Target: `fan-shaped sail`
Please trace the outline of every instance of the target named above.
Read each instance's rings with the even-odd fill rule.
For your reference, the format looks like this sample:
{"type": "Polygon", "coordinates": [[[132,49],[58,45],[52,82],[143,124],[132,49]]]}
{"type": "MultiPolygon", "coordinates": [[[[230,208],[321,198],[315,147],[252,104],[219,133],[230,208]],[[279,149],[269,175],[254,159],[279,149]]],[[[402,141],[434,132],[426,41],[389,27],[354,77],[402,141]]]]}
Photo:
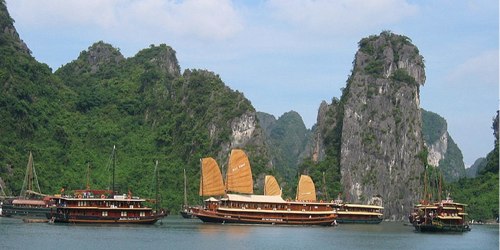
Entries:
{"type": "Polygon", "coordinates": [[[281,190],[277,181],[275,177],[271,175],[267,175],[265,176],[264,195],[281,195],[281,190]]]}
{"type": "Polygon", "coordinates": [[[229,163],[227,171],[226,187],[228,191],[236,192],[246,194],[253,194],[253,182],[251,169],[249,161],[247,156],[243,150],[233,149],[230,156],[229,163]]]}
{"type": "Polygon", "coordinates": [[[316,201],[316,193],[315,186],[313,181],[309,176],[305,175],[301,175],[297,189],[296,200],[315,201],[316,201]]]}
{"type": "Polygon", "coordinates": [[[213,158],[210,157],[201,159],[201,169],[200,188],[199,192],[200,196],[206,196],[223,195],[225,194],[223,181],[221,172],[217,163],[213,158]]]}

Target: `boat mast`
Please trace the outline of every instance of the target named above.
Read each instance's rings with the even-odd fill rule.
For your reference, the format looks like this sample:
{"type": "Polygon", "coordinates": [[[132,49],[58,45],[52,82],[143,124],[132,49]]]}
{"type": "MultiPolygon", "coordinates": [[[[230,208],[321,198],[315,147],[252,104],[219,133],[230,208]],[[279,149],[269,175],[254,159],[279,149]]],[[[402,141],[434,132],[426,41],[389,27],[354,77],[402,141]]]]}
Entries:
{"type": "Polygon", "coordinates": [[[114,196],[115,193],[115,170],[116,158],[116,154],[115,149],[116,151],[116,147],[114,144],[113,149],[112,155],[113,159],[112,157],[113,162],[112,169],[112,192],[114,196]]]}
{"type": "Polygon", "coordinates": [[[155,183],[156,181],[155,190],[155,208],[158,213],[158,209],[159,205],[158,206],[159,200],[158,188],[159,189],[158,172],[157,168],[158,166],[158,160],[156,160],[155,169],[155,183]]]}
{"type": "MultiPolygon", "coordinates": [[[[3,184],[3,181],[0,181],[0,198],[4,198],[7,197],[7,196],[4,190],[5,188],[4,189],[2,182],[3,184]]],[[[1,180],[1,177],[0,179],[1,180]]]]}
{"type": "Polygon", "coordinates": [[[438,201],[441,201],[442,191],[442,175],[440,171],[439,173],[439,182],[438,197],[438,201]]]}
{"type": "MultiPolygon", "coordinates": [[[[227,163],[227,168],[225,174],[225,182],[224,187],[226,195],[228,192],[228,176],[229,168],[231,157],[231,155],[232,151],[230,151],[228,156],[227,163]]],[[[224,177],[224,168],[222,164],[221,167],[222,174],[224,177]]]]}
{"type": "Polygon", "coordinates": [[[89,185],[90,180],[89,182],[90,176],[90,162],[88,162],[87,174],[87,178],[86,189],[89,190],[90,188],[90,183],[89,185]]]}
{"type": "Polygon", "coordinates": [[[25,177],[21,191],[20,196],[22,197],[26,197],[28,192],[29,193],[35,191],[33,186],[34,182],[36,183],[36,187],[39,194],[41,194],[41,190],[38,181],[36,173],[34,166],[32,153],[30,150],[29,157],[25,177]]]}
{"type": "Polygon", "coordinates": [[[186,172],[185,167],[184,169],[184,206],[187,206],[187,187],[186,172]]]}
{"type": "Polygon", "coordinates": [[[424,176],[424,202],[426,201],[427,197],[427,166],[425,167],[424,176]]]}
{"type": "Polygon", "coordinates": [[[328,201],[329,199],[328,193],[327,192],[326,185],[325,172],[323,172],[323,192],[325,197],[325,201],[328,201]]]}

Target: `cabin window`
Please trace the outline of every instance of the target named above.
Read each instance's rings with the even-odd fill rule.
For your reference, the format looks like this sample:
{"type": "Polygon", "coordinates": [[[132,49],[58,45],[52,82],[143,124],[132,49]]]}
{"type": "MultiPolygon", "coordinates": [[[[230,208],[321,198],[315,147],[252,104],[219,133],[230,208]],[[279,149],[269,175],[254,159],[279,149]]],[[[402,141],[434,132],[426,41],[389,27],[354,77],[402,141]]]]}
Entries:
{"type": "Polygon", "coordinates": [[[140,214],[141,217],[144,217],[145,216],[145,212],[143,211],[141,211],[140,214]]]}
{"type": "Polygon", "coordinates": [[[127,212],[126,211],[122,211],[121,214],[122,217],[126,217],[127,216],[127,212]]]}
{"type": "Polygon", "coordinates": [[[108,216],[108,212],[106,211],[102,211],[102,216],[104,217],[108,216]]]}

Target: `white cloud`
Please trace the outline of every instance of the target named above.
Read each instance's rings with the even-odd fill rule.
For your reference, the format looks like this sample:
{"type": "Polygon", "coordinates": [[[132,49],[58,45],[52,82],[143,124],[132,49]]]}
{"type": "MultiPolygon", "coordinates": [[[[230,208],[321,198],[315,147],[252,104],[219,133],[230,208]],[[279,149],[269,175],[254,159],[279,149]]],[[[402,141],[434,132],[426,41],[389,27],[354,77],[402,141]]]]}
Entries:
{"type": "Polygon", "coordinates": [[[462,84],[472,86],[482,85],[483,86],[498,86],[499,82],[499,50],[489,50],[481,53],[474,57],[467,59],[452,70],[445,79],[452,84],[462,84]]]}
{"type": "Polygon", "coordinates": [[[208,40],[222,40],[230,38],[242,29],[242,21],[237,11],[230,0],[194,0],[176,1],[154,0],[84,0],[40,0],[36,1],[30,0],[8,0],[8,8],[15,10],[18,14],[23,16],[24,22],[31,26],[38,26],[47,25],[65,28],[83,26],[90,28],[94,27],[105,32],[123,32],[136,33],[144,35],[171,34],[191,37],[208,40]]]}
{"type": "Polygon", "coordinates": [[[52,26],[58,26],[93,25],[100,27],[108,28],[118,24],[115,13],[116,7],[120,1],[118,0],[109,0],[105,1],[97,0],[84,0],[86,1],[70,0],[7,0],[7,7],[17,12],[18,14],[23,16],[24,21],[30,25],[39,26],[49,25],[52,26]]]}
{"type": "Polygon", "coordinates": [[[239,32],[242,28],[242,21],[237,11],[229,0],[218,1],[216,0],[192,0],[178,1],[147,0],[145,1],[134,1],[123,14],[123,19],[134,22],[129,24],[150,30],[170,33],[177,35],[185,36],[210,40],[222,40],[230,38],[239,32]]]}
{"type": "Polygon", "coordinates": [[[418,11],[417,7],[401,0],[340,0],[336,1],[322,0],[271,0],[269,3],[270,8],[274,10],[277,18],[290,23],[300,28],[304,28],[316,32],[338,32],[357,33],[375,28],[400,21],[405,18],[415,15],[418,11]]]}

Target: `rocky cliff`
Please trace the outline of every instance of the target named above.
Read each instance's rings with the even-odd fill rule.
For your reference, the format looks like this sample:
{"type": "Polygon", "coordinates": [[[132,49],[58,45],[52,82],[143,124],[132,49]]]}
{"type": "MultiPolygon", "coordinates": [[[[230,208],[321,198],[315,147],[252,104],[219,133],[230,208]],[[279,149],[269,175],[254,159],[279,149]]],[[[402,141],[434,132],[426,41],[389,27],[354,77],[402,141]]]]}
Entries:
{"type": "Polygon", "coordinates": [[[4,0],[0,1],[0,44],[7,44],[16,50],[25,54],[31,55],[31,52],[29,48],[19,36],[13,24],[14,22],[7,10],[4,0]]]}
{"type": "Polygon", "coordinates": [[[424,170],[425,152],[421,126],[422,122],[419,104],[419,87],[425,83],[424,59],[408,37],[385,31],[378,35],[371,36],[361,40],[353,64],[352,72],[343,91],[340,100],[334,98],[331,104],[322,103],[318,113],[318,122],[315,132],[314,142],[309,144],[313,161],[328,161],[333,165],[338,165],[341,186],[337,192],[342,192],[345,199],[350,202],[368,203],[373,196],[383,198],[386,219],[401,220],[408,214],[414,203],[419,200],[421,192],[420,176],[424,170]]]}
{"type": "Polygon", "coordinates": [[[487,163],[487,161],[485,157],[481,157],[476,160],[471,167],[466,169],[466,176],[469,178],[475,178],[481,170],[485,168],[487,163]]]}
{"type": "Polygon", "coordinates": [[[463,160],[463,156],[460,150],[447,131],[447,123],[444,118],[435,113],[428,111],[422,109],[422,131],[425,144],[428,150],[428,155],[427,160],[429,165],[440,168],[446,182],[456,181],[460,178],[466,176],[465,166],[463,160]]]}

